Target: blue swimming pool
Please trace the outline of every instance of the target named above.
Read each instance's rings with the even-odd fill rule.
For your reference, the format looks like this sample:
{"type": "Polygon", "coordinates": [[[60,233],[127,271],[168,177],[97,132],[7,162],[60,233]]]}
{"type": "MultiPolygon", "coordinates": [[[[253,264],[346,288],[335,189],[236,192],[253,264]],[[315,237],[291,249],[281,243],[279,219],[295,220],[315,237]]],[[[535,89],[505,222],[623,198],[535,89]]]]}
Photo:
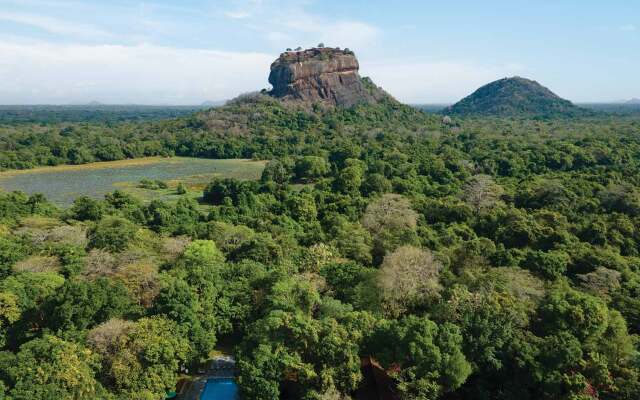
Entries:
{"type": "Polygon", "coordinates": [[[239,399],[238,388],[236,383],[233,378],[212,378],[207,380],[205,387],[201,395],[200,400],[235,400],[239,399]]]}

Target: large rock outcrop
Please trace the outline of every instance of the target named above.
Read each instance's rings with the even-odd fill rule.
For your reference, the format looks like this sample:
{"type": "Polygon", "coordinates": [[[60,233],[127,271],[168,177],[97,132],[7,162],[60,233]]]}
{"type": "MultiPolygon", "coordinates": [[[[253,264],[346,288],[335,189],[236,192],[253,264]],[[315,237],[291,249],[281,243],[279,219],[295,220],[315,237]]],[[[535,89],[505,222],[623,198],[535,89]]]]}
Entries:
{"type": "Polygon", "coordinates": [[[283,52],[278,59],[272,63],[269,80],[273,88],[270,94],[275,97],[287,100],[299,100],[312,103],[321,102],[339,106],[349,107],[361,103],[374,103],[381,99],[385,94],[368,80],[361,78],[358,72],[359,63],[352,51],[335,48],[313,48],[305,50],[283,52]]]}

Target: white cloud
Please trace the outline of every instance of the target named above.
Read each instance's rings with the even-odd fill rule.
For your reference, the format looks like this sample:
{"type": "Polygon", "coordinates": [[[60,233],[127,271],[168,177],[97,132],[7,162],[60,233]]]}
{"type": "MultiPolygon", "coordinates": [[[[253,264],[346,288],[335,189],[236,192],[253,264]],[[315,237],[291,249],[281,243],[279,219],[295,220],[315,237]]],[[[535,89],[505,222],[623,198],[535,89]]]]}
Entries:
{"type": "Polygon", "coordinates": [[[273,44],[283,47],[312,46],[322,42],[329,46],[364,47],[373,43],[380,36],[381,32],[377,27],[362,21],[336,18],[314,13],[308,11],[308,6],[312,3],[308,0],[282,0],[278,1],[266,0],[239,0],[234,2],[234,8],[222,12],[225,17],[241,21],[246,28],[262,34],[273,44]]]}
{"type": "Polygon", "coordinates": [[[251,15],[249,12],[240,10],[238,11],[229,11],[224,13],[225,15],[226,16],[232,19],[242,19],[247,18],[251,15]]]}
{"type": "MultiPolygon", "coordinates": [[[[234,97],[241,93],[268,87],[267,78],[270,64],[276,55],[261,53],[248,53],[176,48],[150,45],[123,46],[119,45],[69,45],[17,40],[4,37],[0,42],[0,104],[69,103],[83,103],[95,100],[108,103],[171,104],[197,104],[206,100],[220,100],[234,97]]],[[[361,58],[362,75],[371,77],[374,81],[400,100],[411,103],[453,102],[492,80],[526,72],[526,67],[516,63],[506,65],[490,66],[458,61],[424,62],[412,60],[370,60],[361,58]]]]}
{"type": "Polygon", "coordinates": [[[185,49],[148,45],[127,46],[113,45],[70,45],[0,41],[0,104],[67,103],[87,102],[95,100],[107,103],[172,104],[196,104],[206,100],[220,100],[234,97],[240,93],[255,90],[268,86],[266,79],[270,64],[274,56],[261,53],[241,53],[194,49],[185,49]]]}
{"type": "Polygon", "coordinates": [[[233,19],[245,19],[250,17],[260,10],[264,0],[237,0],[234,1],[236,8],[230,11],[225,11],[224,14],[227,17],[233,19]]]}
{"type": "Polygon", "coordinates": [[[34,14],[9,12],[0,12],[0,20],[31,26],[51,33],[72,36],[78,36],[86,38],[104,38],[113,36],[109,32],[93,26],[83,24],[79,24],[54,18],[34,14]]]}
{"type": "Polygon", "coordinates": [[[628,32],[633,32],[637,30],[637,28],[635,25],[631,24],[626,24],[628,25],[624,25],[619,28],[621,31],[628,32]]]}
{"type": "Polygon", "coordinates": [[[354,21],[342,21],[329,26],[329,28],[318,32],[321,36],[321,41],[335,45],[342,45],[342,46],[355,48],[368,45],[376,39],[381,32],[375,27],[365,23],[354,21]]]}
{"type": "Polygon", "coordinates": [[[290,30],[296,32],[298,37],[302,37],[308,41],[312,41],[312,45],[322,42],[329,46],[339,46],[355,48],[367,46],[374,42],[379,36],[381,32],[378,28],[365,22],[349,20],[328,20],[322,17],[310,14],[301,10],[295,10],[278,17],[276,21],[278,24],[286,27],[290,30]]]}
{"type": "Polygon", "coordinates": [[[269,32],[267,35],[268,40],[271,42],[280,46],[285,46],[291,43],[294,40],[290,36],[284,33],[276,31],[272,32],[269,32]]]}
{"type": "Polygon", "coordinates": [[[491,81],[520,73],[525,70],[525,66],[515,63],[505,65],[489,66],[466,62],[452,61],[426,62],[417,62],[409,60],[399,60],[380,62],[366,62],[361,60],[362,75],[370,76],[373,81],[401,101],[409,103],[449,103],[454,102],[469,94],[479,87],[491,81]]]}

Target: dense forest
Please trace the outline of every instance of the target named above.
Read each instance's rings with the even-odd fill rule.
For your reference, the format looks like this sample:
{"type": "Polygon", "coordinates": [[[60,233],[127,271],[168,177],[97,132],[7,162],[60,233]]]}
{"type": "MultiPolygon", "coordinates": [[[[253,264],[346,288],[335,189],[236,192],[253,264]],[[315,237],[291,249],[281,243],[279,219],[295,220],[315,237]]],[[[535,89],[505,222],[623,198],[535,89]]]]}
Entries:
{"type": "Polygon", "coordinates": [[[363,385],[362,359],[374,359],[387,372],[400,399],[568,399],[638,400],[640,384],[640,117],[599,115],[571,119],[451,118],[427,114],[389,99],[378,104],[344,108],[296,106],[258,95],[238,99],[225,106],[166,121],[105,123],[65,122],[5,124],[0,127],[0,167],[7,169],[163,155],[270,160],[258,182],[216,178],[204,189],[200,203],[187,196],[175,202],[144,202],[116,190],[101,201],[81,196],[69,209],[58,209],[41,196],[0,192],[0,399],[160,399],[174,388],[181,373],[195,369],[220,346],[231,350],[237,361],[239,386],[244,399],[352,399],[363,385]]]}

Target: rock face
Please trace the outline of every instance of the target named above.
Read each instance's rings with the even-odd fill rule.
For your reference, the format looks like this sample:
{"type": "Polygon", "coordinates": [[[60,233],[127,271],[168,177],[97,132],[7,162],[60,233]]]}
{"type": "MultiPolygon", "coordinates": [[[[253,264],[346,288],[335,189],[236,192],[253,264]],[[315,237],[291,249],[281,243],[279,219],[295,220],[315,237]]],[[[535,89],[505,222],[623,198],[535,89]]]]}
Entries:
{"type": "Polygon", "coordinates": [[[334,48],[313,48],[305,50],[283,52],[277,60],[272,63],[269,80],[273,88],[270,94],[275,97],[287,100],[300,100],[312,103],[319,102],[348,107],[362,103],[374,103],[384,96],[384,92],[365,79],[361,78],[358,72],[359,66],[357,59],[351,51],[334,48]]]}

